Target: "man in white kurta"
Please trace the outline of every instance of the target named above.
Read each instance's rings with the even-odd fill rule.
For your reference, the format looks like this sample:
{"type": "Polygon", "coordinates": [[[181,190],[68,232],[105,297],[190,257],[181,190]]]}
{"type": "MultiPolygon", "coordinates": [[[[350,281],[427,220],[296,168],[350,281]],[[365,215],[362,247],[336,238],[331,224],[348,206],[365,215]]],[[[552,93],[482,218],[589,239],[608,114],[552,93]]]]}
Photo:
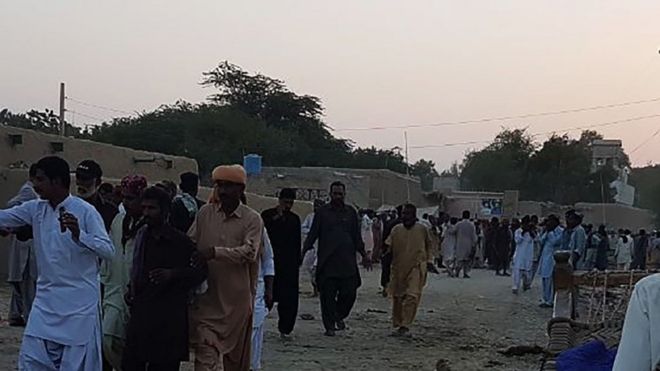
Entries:
{"type": "Polygon", "coordinates": [[[261,369],[261,360],[263,349],[264,327],[265,319],[269,312],[268,305],[266,301],[266,286],[265,281],[266,277],[274,277],[275,271],[272,246],[266,231],[262,235],[263,248],[264,248],[260,261],[260,267],[258,276],[255,300],[252,333],[252,342],[251,369],[254,371],[261,369]]]}
{"type": "Polygon", "coordinates": [[[522,222],[522,226],[516,230],[514,236],[516,247],[513,258],[512,274],[513,278],[513,285],[512,290],[514,294],[517,294],[522,285],[525,291],[529,289],[531,284],[530,280],[534,254],[534,245],[535,237],[534,232],[525,217],[522,222]]]}
{"type": "Polygon", "coordinates": [[[64,160],[54,157],[39,160],[34,189],[44,198],[38,187],[39,183],[51,183],[45,186],[50,188],[59,187],[56,191],[67,196],[54,206],[45,199],[32,200],[10,209],[0,210],[0,228],[16,228],[26,225],[33,226],[35,256],[39,272],[36,295],[24,335],[19,358],[19,370],[31,371],[36,370],[82,370],[101,370],[101,346],[99,304],[100,299],[99,276],[99,258],[110,258],[115,251],[106,232],[103,221],[97,211],[82,199],[68,195],[68,179],[64,181],[64,172],[68,178],[69,169],[64,160]],[[43,169],[56,167],[57,179],[48,176],[43,169]],[[62,233],[60,218],[61,212],[66,218],[64,223],[70,227],[62,233]]]}
{"type": "Polygon", "coordinates": [[[370,255],[372,254],[374,247],[373,231],[372,228],[373,222],[369,216],[365,213],[362,217],[361,224],[361,234],[363,242],[365,246],[365,251],[370,255]]]}
{"type": "Polygon", "coordinates": [[[614,364],[613,371],[654,371],[660,363],[660,274],[654,274],[641,280],[636,284],[628,305],[621,339],[614,364]]]}
{"type": "MultiPolygon", "coordinates": [[[[316,284],[317,249],[319,243],[315,243],[314,248],[308,251],[304,256],[302,266],[303,270],[308,273],[311,284],[313,288],[313,295],[315,298],[318,294],[318,290],[316,284]]],[[[301,225],[302,240],[304,241],[309,233],[315,216],[315,212],[308,214],[301,225]]],[[[314,201],[314,212],[325,203],[318,199],[314,201]]]]}

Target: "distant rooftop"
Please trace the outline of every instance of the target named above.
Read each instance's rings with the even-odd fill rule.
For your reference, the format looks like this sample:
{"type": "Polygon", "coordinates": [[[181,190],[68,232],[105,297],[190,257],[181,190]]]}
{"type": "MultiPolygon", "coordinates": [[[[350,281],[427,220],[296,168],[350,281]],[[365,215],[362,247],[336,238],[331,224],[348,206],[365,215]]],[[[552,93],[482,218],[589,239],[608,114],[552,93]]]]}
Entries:
{"type": "Polygon", "coordinates": [[[594,146],[616,146],[621,147],[622,145],[622,141],[618,139],[604,139],[600,140],[596,140],[592,141],[591,145],[594,146]]]}

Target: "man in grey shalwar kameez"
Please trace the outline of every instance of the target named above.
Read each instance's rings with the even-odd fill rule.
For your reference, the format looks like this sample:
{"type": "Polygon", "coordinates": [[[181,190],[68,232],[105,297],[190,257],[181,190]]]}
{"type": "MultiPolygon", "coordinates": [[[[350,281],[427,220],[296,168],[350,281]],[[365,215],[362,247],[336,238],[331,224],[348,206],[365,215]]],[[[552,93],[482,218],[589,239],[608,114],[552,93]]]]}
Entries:
{"type": "MultiPolygon", "coordinates": [[[[24,326],[27,322],[29,314],[36,290],[36,283],[37,273],[36,262],[32,245],[31,227],[22,227],[12,231],[11,244],[9,252],[8,267],[8,277],[7,282],[12,286],[12,293],[8,317],[10,326],[24,326]]],[[[20,189],[17,195],[8,201],[7,206],[10,208],[34,199],[38,197],[33,188],[32,182],[29,179],[20,189]]],[[[33,165],[29,173],[31,179],[34,175],[35,170],[33,165]]]]}
{"type": "Polygon", "coordinates": [[[464,211],[462,217],[463,218],[456,226],[456,252],[455,250],[456,266],[455,277],[458,277],[461,270],[463,271],[463,278],[470,278],[468,274],[469,273],[474,255],[477,239],[476,228],[474,224],[470,219],[470,211],[464,211]]]}

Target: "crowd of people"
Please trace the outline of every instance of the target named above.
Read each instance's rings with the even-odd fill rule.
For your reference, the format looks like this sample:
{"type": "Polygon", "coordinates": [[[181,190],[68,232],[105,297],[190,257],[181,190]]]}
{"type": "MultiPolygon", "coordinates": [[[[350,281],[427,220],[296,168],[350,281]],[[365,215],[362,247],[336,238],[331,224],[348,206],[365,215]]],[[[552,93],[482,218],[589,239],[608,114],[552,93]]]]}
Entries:
{"type": "MultiPolygon", "coordinates": [[[[178,189],[172,182],[149,179],[140,175],[127,175],[116,187],[104,182],[102,168],[93,160],[82,161],[74,170],[76,195],[70,195],[71,171],[68,163],[57,156],[44,157],[30,168],[29,177],[5,210],[0,210],[0,232],[12,239],[9,280],[13,288],[10,315],[11,326],[26,326],[18,360],[19,370],[177,370],[193,350],[195,370],[260,370],[265,316],[277,305],[279,331],[283,340],[289,339],[297,319],[300,266],[305,271],[320,302],[325,336],[344,330],[361,282],[358,258],[370,270],[375,241],[369,241],[370,251],[366,250],[358,211],[345,203],[346,187],[338,181],[330,186],[330,201],[315,201],[314,212],[303,220],[292,211],[296,194],[294,189],[282,189],[277,206],[259,214],[246,204],[247,175],[241,165],[219,166],[212,171],[213,191],[207,204],[197,198],[199,179],[196,174],[182,173],[178,189]]],[[[388,242],[395,282],[405,282],[394,289],[394,319],[403,334],[415,315],[431,256],[427,229],[416,222],[414,205],[403,207],[402,227],[393,227],[388,242]],[[410,229],[422,248],[421,254],[414,253],[406,234],[410,229]],[[406,279],[414,269],[416,280],[406,279]]]]}
{"type": "MultiPolygon", "coordinates": [[[[541,307],[552,307],[553,287],[554,253],[560,250],[572,251],[571,261],[576,270],[602,270],[660,269],[660,232],[654,231],[650,233],[642,229],[635,235],[629,230],[608,231],[604,224],[595,229],[592,225],[583,223],[583,217],[575,210],[568,210],[563,217],[551,214],[541,220],[535,215],[509,219],[494,217],[489,220],[472,219],[469,211],[464,211],[460,219],[440,212],[438,216],[423,214],[418,222],[427,228],[430,235],[431,253],[437,266],[443,267],[448,277],[461,277],[467,279],[472,268],[486,268],[494,271],[497,276],[512,276],[512,292],[528,291],[535,277],[539,275],[542,288],[541,307]]],[[[362,233],[370,227],[373,236],[363,240],[368,241],[385,241],[394,226],[402,223],[401,210],[399,206],[394,210],[377,213],[370,210],[363,210],[362,233]]],[[[385,243],[375,243],[373,249],[373,261],[382,263],[381,283],[384,295],[390,278],[391,255],[385,243]]]]}
{"type": "Polygon", "coordinates": [[[527,291],[538,274],[542,284],[541,306],[552,307],[554,251],[571,250],[573,266],[583,269],[605,269],[613,263],[620,269],[641,269],[660,266],[660,238],[641,231],[635,236],[624,230],[614,235],[601,226],[594,232],[573,209],[566,214],[564,226],[557,216],[478,221],[466,210],[459,219],[445,214],[419,216],[416,206],[408,203],[384,212],[357,209],[345,203],[346,187],[340,182],[331,183],[329,200],[314,200],[314,211],[302,218],[294,212],[296,189],[281,189],[277,206],[258,213],[247,205],[245,194],[248,178],[240,165],[218,166],[212,171],[213,191],[207,203],[198,198],[199,176],[192,173],[181,174],[179,187],[170,181],[159,181],[135,174],[125,176],[117,187],[103,181],[102,168],[93,160],[84,160],[74,169],[76,196],[70,194],[71,182],[69,163],[56,156],[43,157],[29,169],[29,178],[0,214],[0,233],[12,239],[9,276],[12,292],[9,319],[12,326],[26,326],[19,357],[19,370],[177,370],[193,350],[195,370],[260,370],[266,315],[276,307],[278,318],[277,329],[283,341],[289,341],[297,323],[301,270],[320,303],[324,335],[331,337],[347,328],[346,321],[355,303],[361,282],[359,263],[368,270],[380,262],[382,295],[391,298],[394,336],[409,336],[429,273],[438,273],[443,266],[447,276],[469,279],[472,268],[490,268],[499,276],[512,276],[512,292],[527,291]]]}

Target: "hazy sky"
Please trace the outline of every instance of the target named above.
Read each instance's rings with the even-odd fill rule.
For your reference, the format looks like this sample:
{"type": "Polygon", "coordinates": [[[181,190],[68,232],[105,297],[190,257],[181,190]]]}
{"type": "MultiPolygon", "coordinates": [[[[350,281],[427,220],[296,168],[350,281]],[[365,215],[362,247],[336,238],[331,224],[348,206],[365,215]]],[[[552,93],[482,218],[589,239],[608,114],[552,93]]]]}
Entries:
{"type": "MultiPolygon", "coordinates": [[[[150,110],[178,99],[200,102],[212,91],[198,86],[202,73],[224,59],[252,71],[283,79],[295,92],[320,96],[326,108],[326,122],[337,130],[336,135],[354,140],[360,146],[374,145],[385,148],[403,145],[403,129],[359,131],[344,131],[340,129],[440,123],[568,109],[660,98],[660,22],[660,1],[586,1],[439,0],[231,1],[207,0],[173,1],[64,1],[0,0],[0,106],[16,111],[57,107],[59,82],[66,81],[68,97],[128,111],[150,110]]],[[[503,127],[528,127],[533,134],[660,114],[660,101],[650,103],[579,113],[451,126],[407,129],[411,161],[422,157],[434,160],[440,171],[462,157],[465,151],[483,144],[447,146],[443,144],[489,140],[503,127]]],[[[660,136],[651,137],[660,127],[660,116],[598,128],[607,138],[621,138],[628,153],[646,141],[631,157],[635,165],[660,162],[660,136]]],[[[108,119],[117,113],[69,103],[69,109],[88,115],[108,119]]],[[[69,112],[68,119],[79,125],[95,121],[69,112]]]]}

